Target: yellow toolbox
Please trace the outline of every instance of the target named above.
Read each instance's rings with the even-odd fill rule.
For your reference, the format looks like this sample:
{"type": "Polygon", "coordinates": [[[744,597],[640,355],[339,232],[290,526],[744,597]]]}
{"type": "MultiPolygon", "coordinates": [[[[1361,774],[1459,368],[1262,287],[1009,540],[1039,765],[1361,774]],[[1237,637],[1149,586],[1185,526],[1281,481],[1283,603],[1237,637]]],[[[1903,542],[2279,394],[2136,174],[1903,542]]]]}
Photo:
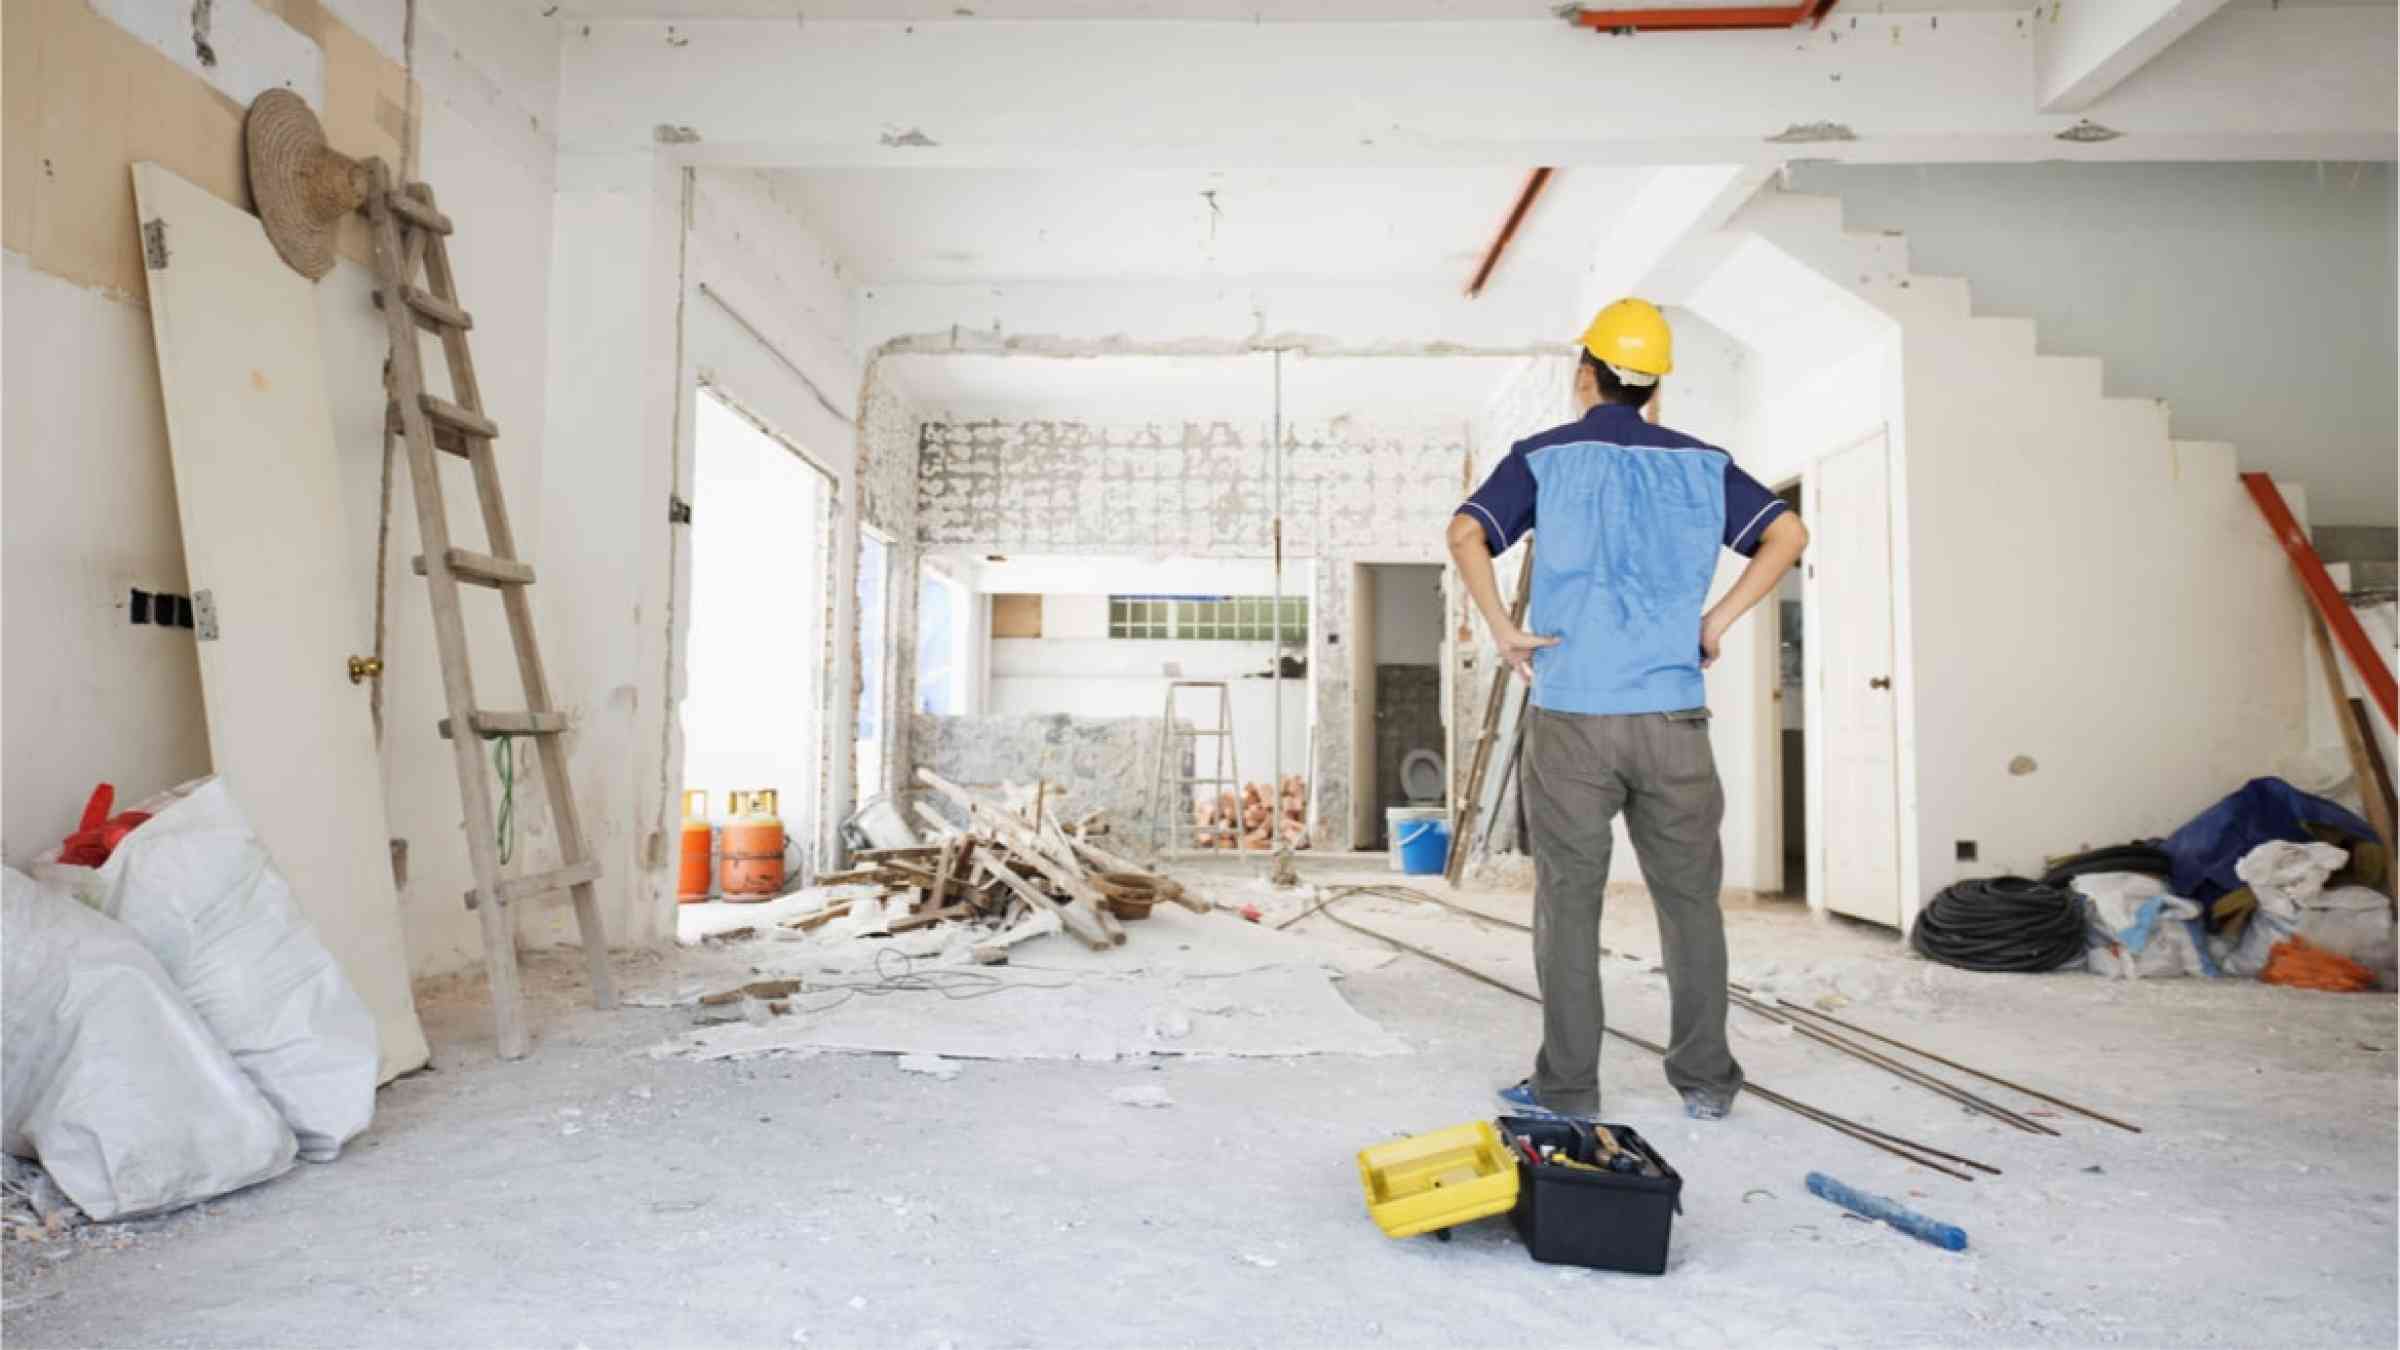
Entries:
{"type": "Polygon", "coordinates": [[[1512,1210],[1521,1184],[1517,1168],[1491,1122],[1479,1121],[1370,1147],[1358,1153],[1359,1170],[1370,1215],[1387,1236],[1403,1239],[1512,1210]]]}

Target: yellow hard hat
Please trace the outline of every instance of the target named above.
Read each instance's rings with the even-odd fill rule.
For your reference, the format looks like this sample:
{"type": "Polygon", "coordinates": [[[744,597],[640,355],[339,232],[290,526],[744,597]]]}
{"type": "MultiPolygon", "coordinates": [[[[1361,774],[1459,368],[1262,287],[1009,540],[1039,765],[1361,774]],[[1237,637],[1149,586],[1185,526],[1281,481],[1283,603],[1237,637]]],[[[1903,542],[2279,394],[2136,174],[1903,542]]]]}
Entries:
{"type": "Polygon", "coordinates": [[[1657,377],[1672,373],[1672,336],[1667,322],[1657,306],[1637,298],[1624,298],[1601,309],[1583,335],[1582,346],[1596,359],[1616,368],[1657,377]]]}

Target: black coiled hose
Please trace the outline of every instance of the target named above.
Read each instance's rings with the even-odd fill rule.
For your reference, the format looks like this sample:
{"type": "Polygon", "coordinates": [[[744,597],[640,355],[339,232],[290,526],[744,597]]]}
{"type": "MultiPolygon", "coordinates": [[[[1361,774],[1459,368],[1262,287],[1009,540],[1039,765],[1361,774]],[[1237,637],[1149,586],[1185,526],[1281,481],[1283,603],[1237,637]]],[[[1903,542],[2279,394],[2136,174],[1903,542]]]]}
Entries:
{"type": "Polygon", "coordinates": [[[2084,959],[2086,922],[2081,899],[2070,891],[2025,878],[2005,877],[1960,882],[1940,892],[1920,911],[1911,935],[1912,946],[1930,960],[1978,972],[2038,972],[2054,970],[2084,959]]]}
{"type": "Polygon", "coordinates": [[[2117,872],[2138,873],[2165,878],[2173,875],[2173,861],[2163,850],[2158,839],[2105,847],[2054,861],[2041,878],[2042,884],[2069,889],[2076,878],[2087,874],[2117,872]]]}

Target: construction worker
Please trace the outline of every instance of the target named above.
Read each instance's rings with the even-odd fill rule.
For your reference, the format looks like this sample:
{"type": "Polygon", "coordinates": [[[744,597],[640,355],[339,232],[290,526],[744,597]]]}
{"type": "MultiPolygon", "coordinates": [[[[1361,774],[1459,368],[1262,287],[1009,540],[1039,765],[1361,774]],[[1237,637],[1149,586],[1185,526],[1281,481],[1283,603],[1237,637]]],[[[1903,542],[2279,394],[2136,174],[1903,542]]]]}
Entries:
{"type": "Polygon", "coordinates": [[[1573,390],[1581,418],[1519,442],[1450,520],[1446,542],[1505,662],[1532,683],[1518,781],[1536,872],[1534,950],[1544,1009],[1543,1040],[1530,1077],[1499,1094],[1515,1110],[1593,1118],[1599,1111],[1598,1059],[1604,1026],[1598,935],[1612,852],[1612,821],[1622,812],[1656,911],[1673,1008],[1665,1072],[1694,1119],[1722,1119],[1744,1080],[1727,1042],[1727,955],[1721,906],[1723,794],[1712,756],[1703,674],[1732,624],[1773,591],[1808,543],[1803,523],[1724,451],[1643,419],[1673,365],[1669,324],[1652,303],[1626,298],[1603,308],[1585,333],[1573,390]],[[1492,560],[1538,526],[1527,629],[1517,628],[1499,596],[1492,560]],[[1714,606],[1705,605],[1720,545],[1752,559],[1735,584],[1714,606]]]}

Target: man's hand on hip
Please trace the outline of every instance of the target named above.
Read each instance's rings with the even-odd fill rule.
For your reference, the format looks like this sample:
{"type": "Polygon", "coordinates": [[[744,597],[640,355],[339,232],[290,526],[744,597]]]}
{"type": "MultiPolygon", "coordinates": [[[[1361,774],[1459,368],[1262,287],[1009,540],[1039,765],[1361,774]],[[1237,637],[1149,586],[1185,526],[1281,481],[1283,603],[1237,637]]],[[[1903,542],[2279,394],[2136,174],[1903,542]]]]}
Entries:
{"type": "Polygon", "coordinates": [[[1512,627],[1495,633],[1495,639],[1503,660],[1529,683],[1533,679],[1532,654],[1536,650],[1557,645],[1560,640],[1557,636],[1537,636],[1512,627]]]}

